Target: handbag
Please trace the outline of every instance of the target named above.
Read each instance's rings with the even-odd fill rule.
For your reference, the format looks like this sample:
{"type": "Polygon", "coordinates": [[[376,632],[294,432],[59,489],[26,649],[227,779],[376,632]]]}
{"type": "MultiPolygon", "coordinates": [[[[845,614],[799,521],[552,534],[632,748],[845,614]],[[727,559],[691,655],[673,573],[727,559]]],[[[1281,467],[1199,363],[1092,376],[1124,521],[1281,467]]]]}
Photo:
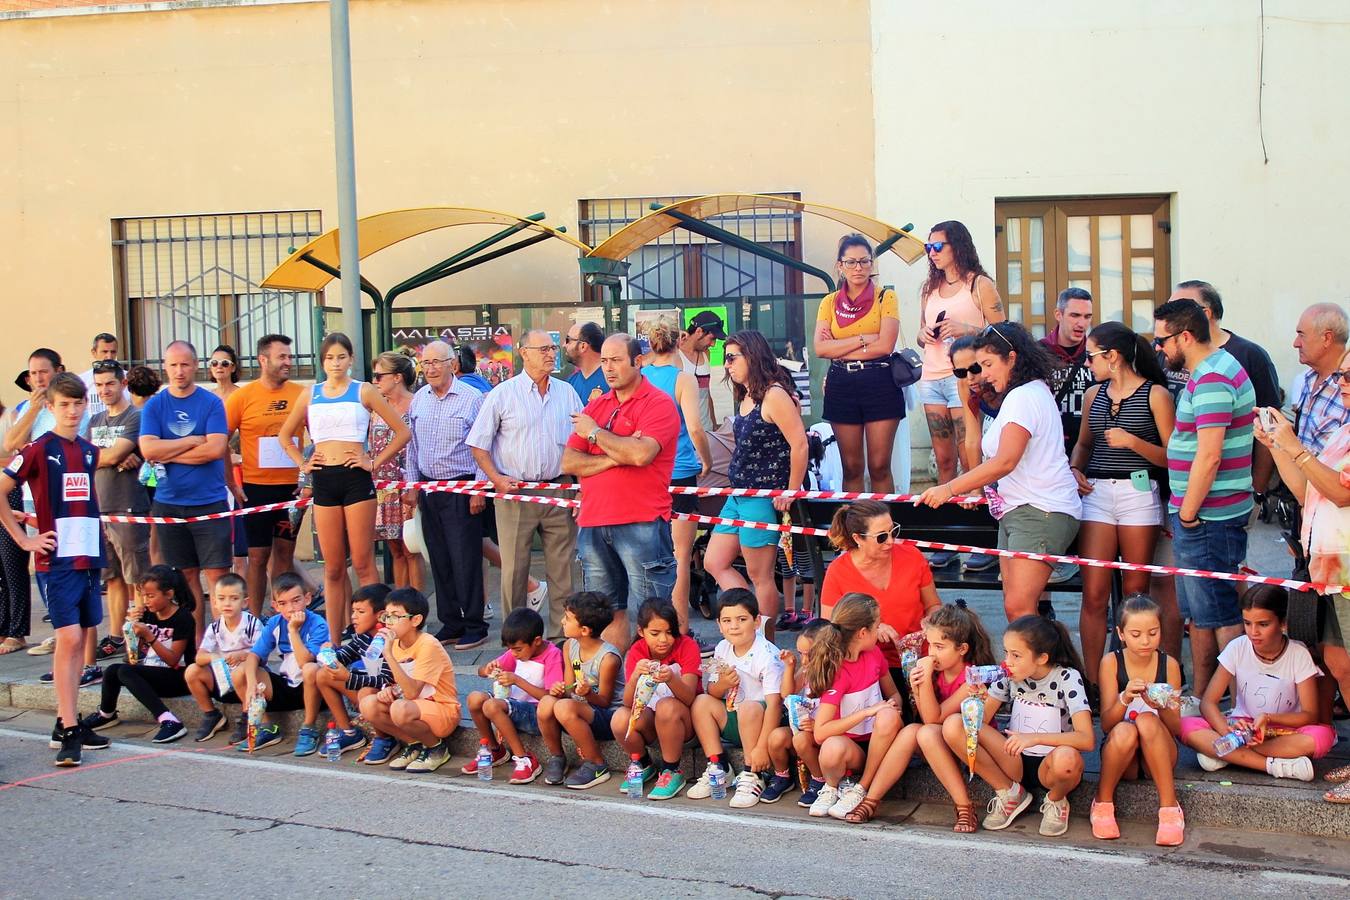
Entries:
{"type": "Polygon", "coordinates": [[[889,359],[890,369],[894,384],[897,389],[902,389],[919,381],[922,373],[922,359],[914,349],[906,347],[902,350],[892,353],[889,359]]]}

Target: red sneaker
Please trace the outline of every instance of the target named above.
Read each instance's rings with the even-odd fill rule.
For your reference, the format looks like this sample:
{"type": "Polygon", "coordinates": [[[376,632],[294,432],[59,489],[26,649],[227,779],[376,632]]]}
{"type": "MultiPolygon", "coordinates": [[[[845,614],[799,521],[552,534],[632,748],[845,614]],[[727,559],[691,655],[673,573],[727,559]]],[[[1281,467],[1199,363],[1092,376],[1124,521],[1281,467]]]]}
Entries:
{"type": "Polygon", "coordinates": [[[536,758],[531,753],[521,757],[517,756],[513,757],[514,767],[509,783],[514,784],[525,784],[533,782],[541,775],[542,770],[536,758]]]}

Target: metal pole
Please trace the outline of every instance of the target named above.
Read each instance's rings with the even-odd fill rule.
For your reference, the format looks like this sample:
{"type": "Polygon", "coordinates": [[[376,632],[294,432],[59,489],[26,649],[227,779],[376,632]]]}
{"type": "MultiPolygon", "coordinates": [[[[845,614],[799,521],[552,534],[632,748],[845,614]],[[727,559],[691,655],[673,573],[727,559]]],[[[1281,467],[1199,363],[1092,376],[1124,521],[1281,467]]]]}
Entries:
{"type": "Polygon", "coordinates": [[[354,348],[353,377],[364,378],[366,371],[366,346],[361,311],[361,306],[354,149],[348,0],[330,0],[330,28],[333,108],[339,223],[339,240],[343,317],[345,328],[354,348]]]}

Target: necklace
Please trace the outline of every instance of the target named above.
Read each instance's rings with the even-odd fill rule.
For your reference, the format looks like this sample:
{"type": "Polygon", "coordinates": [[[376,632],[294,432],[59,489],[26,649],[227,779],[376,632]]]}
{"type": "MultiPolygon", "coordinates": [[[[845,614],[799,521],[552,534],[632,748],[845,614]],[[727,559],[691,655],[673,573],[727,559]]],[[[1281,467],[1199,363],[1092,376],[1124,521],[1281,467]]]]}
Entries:
{"type": "Polygon", "coordinates": [[[954,285],[960,282],[960,278],[956,279],[946,279],[946,283],[949,285],[954,285]]]}
{"type": "Polygon", "coordinates": [[[1287,647],[1288,643],[1288,639],[1287,635],[1282,635],[1282,644],[1280,650],[1272,657],[1266,657],[1262,655],[1253,648],[1253,651],[1259,660],[1266,663],[1272,663],[1279,659],[1287,647]]]}

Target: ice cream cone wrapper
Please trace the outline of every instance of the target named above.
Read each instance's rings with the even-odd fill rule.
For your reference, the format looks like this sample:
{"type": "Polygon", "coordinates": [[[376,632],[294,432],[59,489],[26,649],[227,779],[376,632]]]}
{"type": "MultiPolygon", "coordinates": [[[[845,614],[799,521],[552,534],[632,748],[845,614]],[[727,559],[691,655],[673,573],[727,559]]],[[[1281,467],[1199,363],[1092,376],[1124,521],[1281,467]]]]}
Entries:
{"type": "Polygon", "coordinates": [[[650,673],[644,673],[638,677],[634,693],[632,710],[629,718],[626,736],[631,736],[633,724],[647,707],[656,689],[656,682],[650,673]]]}
{"type": "MultiPolygon", "coordinates": [[[[788,569],[793,568],[793,538],[792,533],[788,531],[784,531],[780,538],[779,546],[783,551],[788,569]]],[[[791,516],[788,511],[782,512],[780,521],[783,526],[790,526],[792,523],[791,516]]]]}
{"type": "Polygon", "coordinates": [[[961,716],[966,738],[966,755],[971,779],[973,779],[977,753],[979,732],[983,728],[985,707],[983,698],[971,695],[965,698],[961,704],[961,716]]]}

